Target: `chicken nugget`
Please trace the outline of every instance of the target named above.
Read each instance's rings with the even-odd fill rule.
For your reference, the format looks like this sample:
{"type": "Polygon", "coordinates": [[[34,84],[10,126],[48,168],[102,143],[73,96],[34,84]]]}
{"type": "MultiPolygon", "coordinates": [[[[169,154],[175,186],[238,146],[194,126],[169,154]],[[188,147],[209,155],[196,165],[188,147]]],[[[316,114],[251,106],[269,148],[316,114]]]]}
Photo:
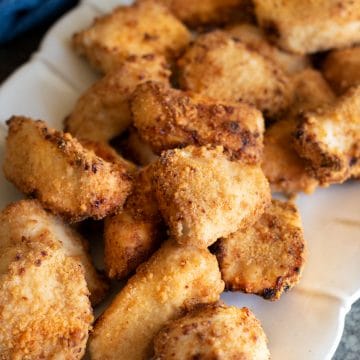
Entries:
{"type": "Polygon", "coordinates": [[[13,117],[8,121],[9,131],[6,143],[5,156],[3,167],[5,176],[26,194],[34,196],[39,199],[44,207],[72,222],[79,221],[89,217],[100,219],[120,209],[131,189],[131,181],[124,166],[109,163],[95,155],[93,151],[87,150],[74,138],[70,134],[57,131],[49,128],[40,120],[36,121],[23,117],[13,117]]]}
{"type": "Polygon", "coordinates": [[[147,166],[139,171],[135,178],[133,191],[128,198],[121,213],[105,219],[104,238],[105,246],[104,257],[105,265],[109,277],[121,279],[127,276],[135,270],[138,266],[149,258],[164,238],[165,233],[163,230],[162,218],[159,211],[152,184],[152,173],[151,166],[147,166]]]}
{"type": "Polygon", "coordinates": [[[90,342],[90,353],[93,360],[102,359],[126,359],[139,360],[151,358],[153,351],[153,338],[161,329],[167,321],[180,317],[183,311],[199,303],[209,303],[218,301],[224,286],[221,277],[216,259],[208,250],[182,246],[173,241],[167,241],[162,246],[149,260],[138,268],[137,272],[120,292],[110,306],[102,315],[96,324],[90,342]]]}
{"type": "Polygon", "coordinates": [[[299,156],[294,147],[293,142],[293,135],[296,130],[298,122],[297,116],[305,111],[313,110],[324,104],[334,102],[335,96],[329,86],[318,71],[307,69],[293,77],[294,87],[294,100],[287,113],[284,118],[272,125],[266,130],[264,138],[264,153],[263,157],[262,168],[271,185],[272,190],[292,194],[299,192],[312,193],[318,184],[318,182],[308,170],[308,166],[307,161],[299,156]]]}
{"type": "Polygon", "coordinates": [[[79,141],[83,147],[94,152],[96,156],[97,156],[109,163],[118,164],[123,167],[131,174],[137,172],[137,166],[133,163],[131,161],[127,160],[120,155],[114,148],[107,143],[95,141],[84,139],[79,139],[79,141]]]}
{"type": "Polygon", "coordinates": [[[264,120],[260,111],[245,103],[220,101],[205,97],[201,95],[186,93],[179,90],[167,88],[156,82],[147,82],[137,87],[134,93],[131,104],[134,120],[134,124],[143,140],[149,144],[156,153],[161,153],[161,151],[188,145],[222,145],[232,158],[241,159],[249,163],[255,163],[261,160],[263,145],[264,120]]]}
{"type": "Polygon", "coordinates": [[[171,235],[181,244],[206,248],[215,242],[218,238],[227,236],[240,228],[256,221],[270,201],[270,192],[269,185],[259,165],[251,165],[229,160],[224,152],[223,147],[199,147],[189,146],[183,149],[176,149],[163,152],[160,158],[154,165],[154,182],[159,208],[170,230],[171,235]]]}
{"type": "Polygon", "coordinates": [[[351,0],[310,0],[294,1],[272,0],[254,0],[255,12],[258,22],[272,41],[276,42],[279,46],[288,51],[300,54],[313,53],[333,48],[345,47],[360,41],[360,2],[351,0]]]}
{"type": "Polygon", "coordinates": [[[307,112],[302,115],[294,137],[295,139],[294,143],[296,151],[303,157],[309,161],[311,168],[321,185],[325,186],[334,183],[341,183],[353,176],[358,176],[360,169],[360,85],[349,90],[333,104],[326,105],[315,111],[307,112]]]}
{"type": "Polygon", "coordinates": [[[276,200],[272,200],[271,204],[257,222],[251,227],[243,228],[227,237],[219,240],[214,246],[213,250],[217,257],[222,275],[227,290],[257,294],[268,300],[278,300],[283,292],[287,291],[299,282],[305,261],[305,243],[300,215],[295,205],[290,202],[283,202],[276,200]]]}
{"type": "Polygon", "coordinates": [[[62,225],[54,224],[53,220],[43,213],[36,201],[22,201],[9,206],[0,213],[0,359],[81,359],[84,355],[88,335],[93,319],[83,267],[77,258],[84,260],[83,249],[77,254],[79,249],[72,235],[66,234],[62,225]]]}
{"type": "Polygon", "coordinates": [[[89,88],[78,100],[72,112],[65,120],[65,130],[69,132],[76,137],[105,142],[121,134],[132,123],[129,105],[129,97],[138,84],[150,80],[155,80],[169,85],[170,72],[166,64],[164,57],[149,54],[141,57],[134,56],[125,61],[123,65],[116,70],[109,73],[89,88]]]}
{"type": "Polygon", "coordinates": [[[291,95],[290,80],[280,66],[255,51],[235,37],[231,36],[225,32],[218,30],[199,36],[178,61],[180,72],[179,82],[183,90],[188,90],[224,101],[245,101],[254,105],[268,116],[272,117],[284,110],[291,101],[291,95]]]}
{"type": "Polygon", "coordinates": [[[304,69],[310,65],[309,57],[302,55],[289,53],[280,49],[274,45],[268,42],[264,33],[260,28],[252,24],[243,23],[230,26],[231,27],[226,28],[226,32],[232,36],[240,40],[250,48],[258,52],[279,65],[287,74],[294,74],[304,69]]]}
{"type": "Polygon", "coordinates": [[[270,354],[267,345],[267,338],[259,322],[251,311],[247,308],[240,309],[233,306],[229,307],[223,304],[218,304],[200,305],[181,318],[168,323],[159,333],[154,340],[154,345],[155,353],[154,360],[184,360],[195,359],[210,360],[214,359],[221,360],[237,359],[248,360],[269,360],[270,354]]]}
{"type": "Polygon", "coordinates": [[[152,54],[163,55],[170,60],[177,57],[190,40],[190,33],[184,25],[174,16],[170,12],[167,7],[153,0],[147,0],[130,6],[121,6],[117,8],[111,13],[95,20],[94,24],[89,28],[77,33],[73,37],[73,43],[75,48],[80,54],[85,55],[94,67],[106,73],[117,68],[132,56],[142,56],[152,54]]]}
{"type": "Polygon", "coordinates": [[[192,27],[196,27],[211,24],[223,24],[235,17],[247,19],[251,19],[253,17],[253,13],[251,3],[249,0],[203,0],[199,1],[185,0],[156,0],[159,2],[167,6],[175,16],[185,23],[192,27]]]}
{"type": "Polygon", "coordinates": [[[347,91],[350,87],[360,85],[360,46],[339,50],[334,50],[328,54],[322,66],[322,70],[324,75],[336,93],[340,95],[347,91]]]}

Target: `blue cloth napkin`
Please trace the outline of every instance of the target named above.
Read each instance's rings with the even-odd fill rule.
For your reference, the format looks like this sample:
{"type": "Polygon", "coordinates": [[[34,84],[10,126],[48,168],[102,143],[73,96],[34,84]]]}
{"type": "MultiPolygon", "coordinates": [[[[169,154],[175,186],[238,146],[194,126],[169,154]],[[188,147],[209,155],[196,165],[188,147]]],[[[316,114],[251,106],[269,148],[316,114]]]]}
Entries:
{"type": "Polygon", "coordinates": [[[0,0],[0,45],[12,39],[34,26],[52,18],[71,5],[75,4],[77,0],[0,0]]]}

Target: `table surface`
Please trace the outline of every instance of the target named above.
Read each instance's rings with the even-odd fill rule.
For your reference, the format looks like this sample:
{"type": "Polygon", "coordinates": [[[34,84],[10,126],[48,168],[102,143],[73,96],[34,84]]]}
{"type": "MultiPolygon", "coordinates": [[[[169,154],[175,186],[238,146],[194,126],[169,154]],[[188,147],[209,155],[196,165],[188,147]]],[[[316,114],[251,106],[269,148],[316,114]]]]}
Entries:
{"type": "MultiPolygon", "coordinates": [[[[0,47],[0,84],[18,67],[29,59],[30,55],[36,50],[43,35],[44,35],[48,28],[55,19],[50,19],[52,20],[28,32],[17,39],[7,44],[0,47]]],[[[338,349],[332,360],[360,360],[360,300],[353,305],[352,309],[346,318],[345,331],[338,349]]]]}

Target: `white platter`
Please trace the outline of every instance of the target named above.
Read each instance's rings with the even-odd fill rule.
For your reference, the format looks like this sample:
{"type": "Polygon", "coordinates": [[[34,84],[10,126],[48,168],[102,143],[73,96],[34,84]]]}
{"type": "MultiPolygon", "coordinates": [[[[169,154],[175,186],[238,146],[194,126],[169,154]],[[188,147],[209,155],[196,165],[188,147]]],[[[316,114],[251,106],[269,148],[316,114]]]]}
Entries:
{"type": "MultiPolygon", "coordinates": [[[[301,284],[284,296],[277,303],[271,303],[255,296],[230,293],[223,294],[223,298],[227,303],[251,308],[262,322],[270,341],[269,346],[274,360],[321,360],[331,359],[340,340],[343,329],[345,316],[351,306],[360,296],[360,183],[354,183],[318,190],[313,196],[300,196],[297,202],[300,208],[309,250],[308,261],[301,284]]],[[[44,39],[38,52],[33,55],[32,60],[12,75],[0,88],[0,161],[2,162],[6,129],[5,121],[13,114],[26,115],[45,120],[52,126],[61,129],[63,119],[71,110],[76,98],[98,77],[85,62],[77,57],[71,50],[69,40],[73,32],[89,25],[93,18],[109,10],[117,4],[129,2],[120,0],[104,1],[87,0],[83,2],[54,25],[44,39]]],[[[1,172],[0,179],[0,208],[21,196],[13,186],[6,181],[1,172]]]]}

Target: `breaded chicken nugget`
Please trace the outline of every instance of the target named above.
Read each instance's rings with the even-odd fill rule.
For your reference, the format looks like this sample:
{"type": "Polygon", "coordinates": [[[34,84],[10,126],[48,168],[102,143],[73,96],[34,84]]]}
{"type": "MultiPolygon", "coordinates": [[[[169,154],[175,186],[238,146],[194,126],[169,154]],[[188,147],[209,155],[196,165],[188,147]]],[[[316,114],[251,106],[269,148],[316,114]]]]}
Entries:
{"type": "Polygon", "coordinates": [[[111,279],[115,277],[119,279],[126,277],[151,256],[163,239],[165,234],[162,224],[162,218],[159,211],[152,183],[152,173],[151,166],[148,166],[139,171],[134,180],[134,186],[133,191],[128,198],[121,213],[105,219],[104,237],[105,245],[104,260],[108,275],[111,279]]]}
{"type": "Polygon", "coordinates": [[[114,148],[107,143],[94,141],[85,139],[79,139],[79,141],[83,147],[94,152],[96,156],[97,156],[109,163],[117,164],[123,167],[131,174],[137,172],[137,166],[133,163],[131,161],[127,160],[120,155],[114,148]]]}
{"type": "Polygon", "coordinates": [[[145,166],[155,161],[159,156],[155,155],[150,146],[141,139],[135,127],[131,126],[129,129],[128,136],[124,139],[119,142],[119,146],[121,151],[125,156],[141,166],[145,166]]]}
{"type": "Polygon", "coordinates": [[[355,47],[341,50],[335,50],[329,53],[326,58],[322,66],[322,70],[325,77],[329,82],[332,87],[336,93],[340,95],[347,91],[350,87],[360,85],[360,46],[355,47]]]}
{"type": "Polygon", "coordinates": [[[256,165],[248,165],[240,162],[230,161],[223,152],[223,147],[199,147],[189,146],[183,149],[165,151],[154,165],[154,182],[159,208],[170,229],[170,233],[180,244],[196,246],[200,248],[207,248],[219,238],[227,236],[240,228],[251,224],[256,221],[270,201],[270,192],[269,185],[260,167],[256,165]]]}
{"type": "Polygon", "coordinates": [[[251,227],[243,228],[224,239],[220,239],[214,246],[214,251],[218,259],[221,272],[227,290],[258,294],[268,300],[278,300],[283,292],[288,290],[299,282],[305,260],[305,244],[300,215],[295,205],[290,202],[281,202],[274,199],[260,219],[251,227]]]}
{"type": "Polygon", "coordinates": [[[311,64],[307,56],[289,53],[278,48],[268,42],[264,33],[259,27],[251,24],[244,23],[242,24],[237,24],[226,28],[226,32],[232,36],[240,40],[250,48],[256,51],[281,66],[284,71],[289,74],[293,74],[303,70],[311,64]]]}
{"type": "Polygon", "coordinates": [[[304,113],[295,133],[295,148],[300,155],[309,161],[314,173],[322,185],[327,185],[333,183],[340,183],[352,176],[357,176],[360,169],[360,85],[349,90],[333,104],[328,105],[316,111],[304,113]]]}
{"type": "MultiPolygon", "coordinates": [[[[157,0],[158,2],[167,6],[176,17],[190,26],[195,27],[207,24],[222,24],[234,18],[235,14],[239,17],[243,16],[246,17],[250,17],[252,13],[252,8],[250,0],[203,0],[199,1],[185,0],[157,0]]],[[[140,2],[145,0],[141,0],[140,2]]]]}
{"type": "Polygon", "coordinates": [[[281,47],[288,51],[301,54],[318,52],[318,51],[347,46],[356,43],[360,41],[360,2],[351,0],[305,0],[299,1],[293,0],[289,1],[279,0],[254,0],[255,12],[258,22],[268,36],[281,47]]]}
{"type": "Polygon", "coordinates": [[[232,306],[230,307],[220,303],[200,306],[191,311],[183,317],[168,323],[159,333],[154,340],[155,355],[153,360],[187,360],[191,359],[212,360],[229,360],[233,359],[250,360],[269,360],[270,354],[267,345],[267,338],[259,322],[248,308],[244,308],[240,309],[232,306]]]}
{"type": "Polygon", "coordinates": [[[111,72],[90,87],[78,100],[72,112],[65,120],[65,129],[77,138],[84,138],[97,141],[107,141],[121,134],[131,123],[131,115],[129,105],[129,98],[136,86],[140,83],[150,80],[155,80],[169,85],[170,72],[163,56],[146,55],[141,57],[131,57],[121,66],[116,70],[111,72]]]}
{"type": "Polygon", "coordinates": [[[36,121],[23,117],[13,117],[8,121],[9,131],[6,144],[5,160],[3,167],[5,176],[26,194],[33,195],[39,199],[43,206],[71,221],[79,221],[88,217],[99,219],[117,211],[123,204],[131,188],[131,182],[124,166],[109,163],[98,157],[91,151],[87,150],[75,139],[70,134],[61,132],[48,128],[43,121],[36,121]]]}
{"type": "Polygon", "coordinates": [[[223,285],[215,256],[211,255],[207,249],[202,250],[194,247],[185,247],[177,244],[173,241],[167,241],[162,246],[150,259],[147,263],[143,264],[120,292],[110,306],[103,314],[96,324],[90,343],[90,353],[93,360],[115,359],[113,360],[125,359],[140,360],[150,358],[153,352],[153,338],[168,321],[178,318],[185,309],[200,303],[209,303],[218,301],[220,294],[223,290],[223,285]]]}
{"type": "Polygon", "coordinates": [[[85,352],[86,343],[93,318],[83,268],[80,262],[76,258],[77,249],[70,249],[69,244],[72,240],[63,232],[64,227],[52,224],[52,219],[48,224],[37,203],[24,201],[8,206],[0,215],[0,359],[81,359],[85,352]],[[67,250],[60,243],[59,238],[65,239],[67,250]],[[29,214],[33,207],[35,214],[29,214]]]}
{"type": "Polygon", "coordinates": [[[218,30],[199,36],[187,50],[182,58],[178,62],[180,70],[180,84],[182,88],[224,101],[245,101],[254,105],[268,116],[274,116],[286,108],[291,100],[290,80],[278,65],[254,50],[236,38],[231,36],[225,32],[218,30]]]}
{"type": "Polygon", "coordinates": [[[152,148],[158,155],[163,150],[192,145],[222,145],[231,157],[244,160],[249,163],[255,163],[261,160],[263,145],[264,120],[260,111],[245,103],[241,103],[221,101],[205,97],[201,95],[187,93],[166,87],[159,83],[147,82],[137,87],[134,93],[131,104],[135,127],[138,129],[140,135],[152,148]]]}
{"type": "Polygon", "coordinates": [[[164,55],[169,60],[179,55],[180,53],[190,40],[190,33],[182,23],[174,17],[166,7],[153,0],[147,0],[131,6],[124,6],[116,8],[112,13],[96,19],[94,24],[89,28],[78,33],[73,36],[73,43],[77,51],[81,54],[85,55],[93,66],[104,72],[108,72],[117,68],[126,61],[129,57],[136,56],[142,56],[150,54],[164,55]]]}
{"type": "Polygon", "coordinates": [[[293,137],[298,123],[297,116],[305,111],[313,110],[324,104],[334,102],[335,96],[329,86],[318,71],[307,69],[293,77],[294,87],[294,100],[287,113],[282,120],[278,121],[266,130],[264,140],[264,153],[263,157],[262,168],[271,185],[272,191],[280,191],[289,194],[300,192],[310,193],[314,191],[319,182],[314,177],[307,169],[307,164],[306,160],[300,157],[294,148],[293,143],[293,137]]]}
{"type": "Polygon", "coordinates": [[[54,243],[58,242],[60,244],[67,255],[75,259],[83,265],[85,272],[85,277],[90,293],[90,300],[93,305],[98,304],[104,297],[108,289],[108,285],[100,274],[96,270],[88,252],[88,242],[70,227],[63,222],[58,218],[45,211],[37,200],[22,200],[8,206],[4,212],[3,220],[7,227],[11,226],[8,231],[18,231],[17,238],[24,227],[35,227],[40,232],[46,233],[49,238],[51,238],[54,243]]]}

